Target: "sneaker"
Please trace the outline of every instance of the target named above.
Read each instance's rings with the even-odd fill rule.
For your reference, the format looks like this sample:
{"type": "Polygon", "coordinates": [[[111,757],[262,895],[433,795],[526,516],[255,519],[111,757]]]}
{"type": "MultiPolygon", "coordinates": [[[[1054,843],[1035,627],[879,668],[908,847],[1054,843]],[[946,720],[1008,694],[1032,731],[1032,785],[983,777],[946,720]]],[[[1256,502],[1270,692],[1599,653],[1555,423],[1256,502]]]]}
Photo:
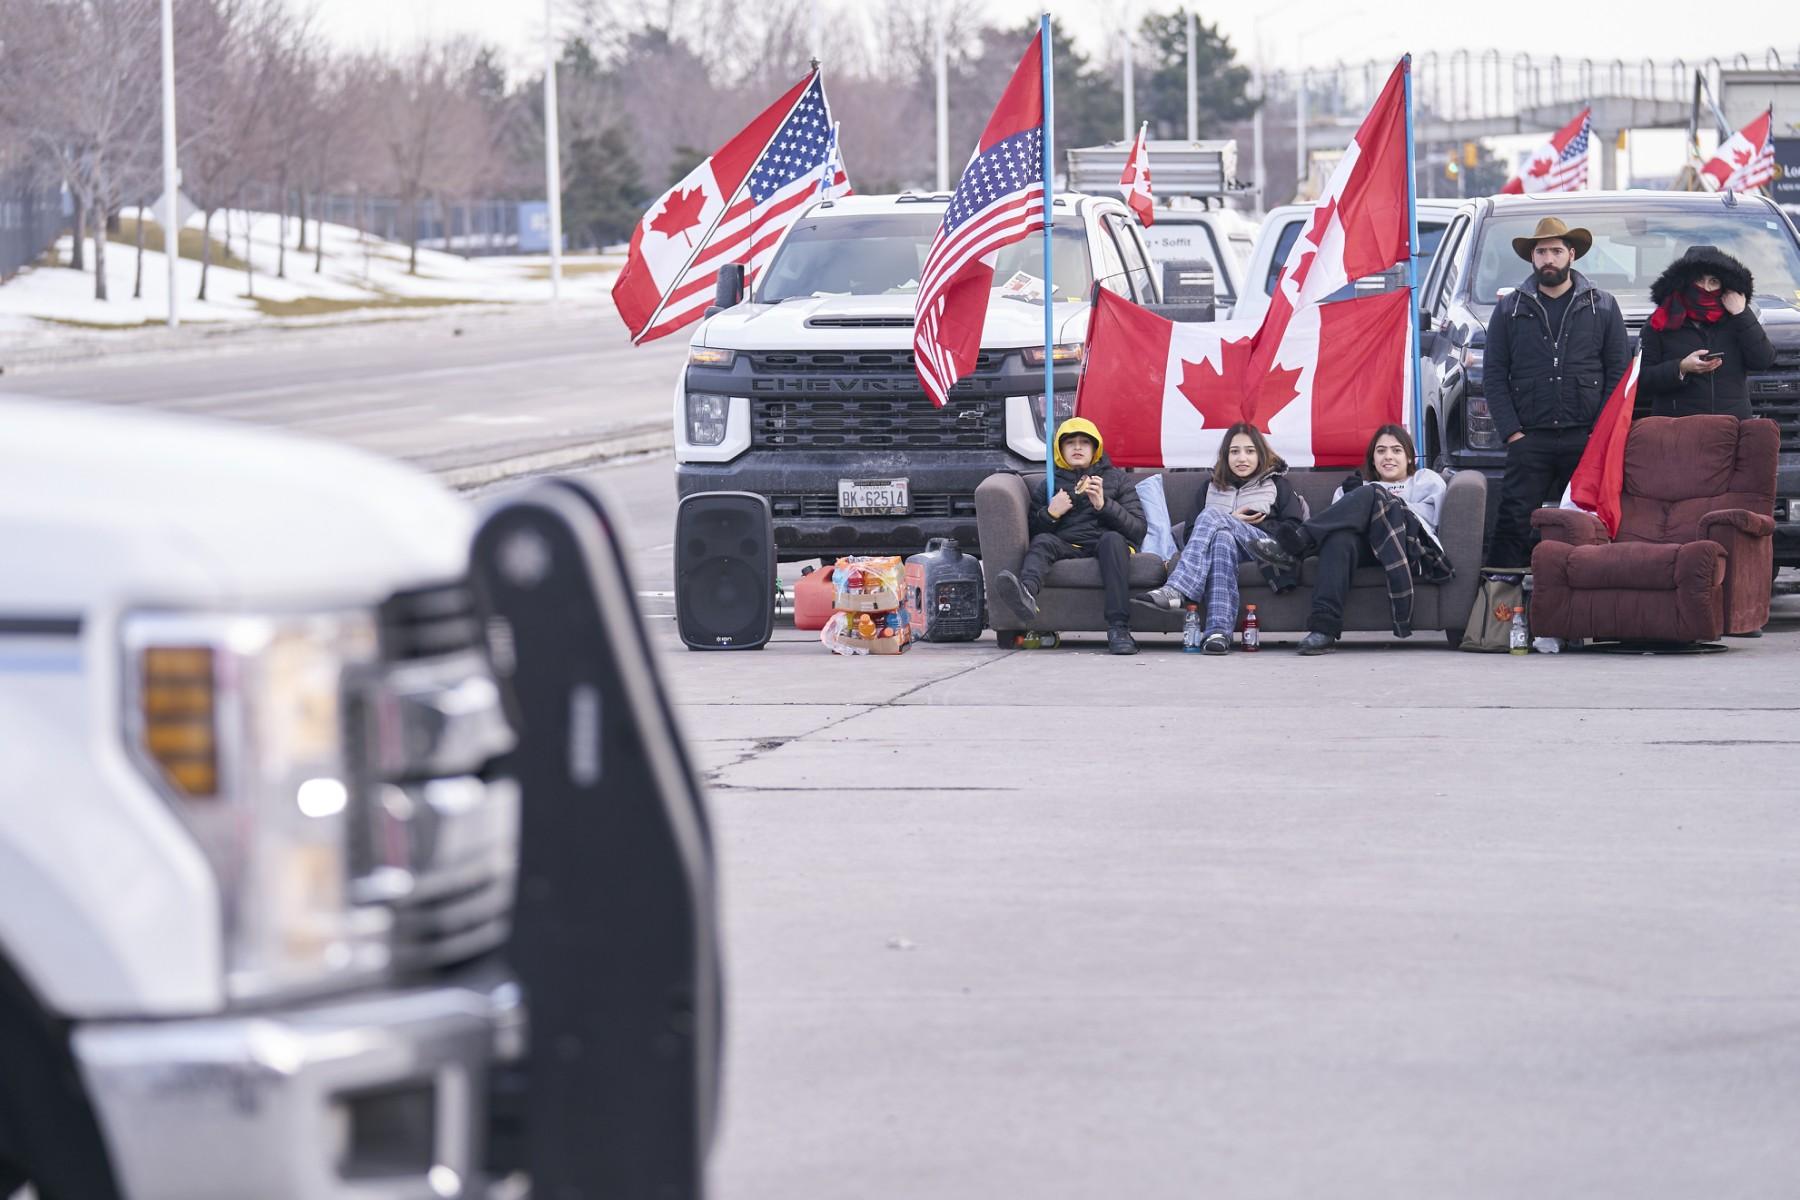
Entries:
{"type": "Polygon", "coordinates": [[[1301,641],[1298,646],[1298,654],[1305,656],[1311,656],[1327,653],[1333,650],[1338,639],[1331,635],[1320,632],[1309,632],[1301,641]]]}
{"type": "Polygon", "coordinates": [[[1033,590],[1025,586],[1021,580],[1011,571],[1001,570],[995,577],[995,590],[1021,612],[1031,619],[1035,619],[1039,614],[1039,607],[1033,590]]]}
{"type": "Polygon", "coordinates": [[[1281,544],[1269,537],[1258,537],[1244,543],[1250,554],[1261,562],[1281,570],[1293,570],[1297,565],[1297,557],[1291,553],[1281,544]]]}
{"type": "Polygon", "coordinates": [[[1138,647],[1128,629],[1123,626],[1112,626],[1108,632],[1108,652],[1115,655],[1131,655],[1138,653],[1138,647]]]}
{"type": "Polygon", "coordinates": [[[1231,649],[1231,642],[1230,635],[1222,632],[1216,632],[1205,636],[1202,645],[1202,653],[1210,655],[1227,655],[1231,649]]]}
{"type": "Polygon", "coordinates": [[[1303,525],[1287,521],[1273,522],[1270,534],[1280,547],[1295,559],[1303,559],[1315,551],[1313,541],[1303,525]]]}
{"type": "Polygon", "coordinates": [[[1171,585],[1165,585],[1151,591],[1131,596],[1132,603],[1158,611],[1171,612],[1179,611],[1188,601],[1184,595],[1171,585]]]}

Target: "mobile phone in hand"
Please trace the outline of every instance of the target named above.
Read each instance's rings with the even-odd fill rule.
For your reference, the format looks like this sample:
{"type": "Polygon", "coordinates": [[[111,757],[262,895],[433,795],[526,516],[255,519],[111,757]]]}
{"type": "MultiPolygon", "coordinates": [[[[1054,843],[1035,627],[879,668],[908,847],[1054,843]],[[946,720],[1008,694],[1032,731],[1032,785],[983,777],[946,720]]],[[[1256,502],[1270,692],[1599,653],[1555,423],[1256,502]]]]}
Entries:
{"type": "Polygon", "coordinates": [[[1722,352],[1703,350],[1700,354],[1701,361],[1717,361],[1723,358],[1722,352]]]}

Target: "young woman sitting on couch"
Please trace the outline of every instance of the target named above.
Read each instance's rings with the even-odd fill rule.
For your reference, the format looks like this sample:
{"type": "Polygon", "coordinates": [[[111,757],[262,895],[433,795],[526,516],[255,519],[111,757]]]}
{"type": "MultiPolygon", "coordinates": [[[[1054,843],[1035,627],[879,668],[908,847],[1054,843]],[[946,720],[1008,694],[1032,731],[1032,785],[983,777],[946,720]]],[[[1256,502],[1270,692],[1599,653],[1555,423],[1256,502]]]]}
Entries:
{"type": "Polygon", "coordinates": [[[1378,428],[1367,446],[1364,465],[1338,488],[1330,507],[1305,522],[1271,528],[1267,538],[1258,535],[1246,548],[1253,557],[1272,567],[1293,570],[1299,559],[1317,554],[1319,564],[1307,634],[1297,648],[1301,655],[1318,655],[1330,651],[1342,634],[1344,606],[1356,567],[1383,565],[1370,539],[1376,489],[1384,490],[1404,503],[1431,545],[1426,549],[1441,552],[1435,535],[1447,482],[1433,470],[1416,467],[1414,443],[1409,433],[1397,423],[1378,428]]]}
{"type": "MultiPolygon", "coordinates": [[[[1239,605],[1238,566],[1244,557],[1240,548],[1283,524],[1297,525],[1306,516],[1303,503],[1285,476],[1286,464],[1272,452],[1259,429],[1242,421],[1227,430],[1210,480],[1201,490],[1195,513],[1189,518],[1187,539],[1163,587],[1133,597],[1134,603],[1163,612],[1177,611],[1190,602],[1204,605],[1204,654],[1228,654],[1239,605]]],[[[1298,582],[1290,573],[1270,580],[1280,591],[1298,582]]]]}

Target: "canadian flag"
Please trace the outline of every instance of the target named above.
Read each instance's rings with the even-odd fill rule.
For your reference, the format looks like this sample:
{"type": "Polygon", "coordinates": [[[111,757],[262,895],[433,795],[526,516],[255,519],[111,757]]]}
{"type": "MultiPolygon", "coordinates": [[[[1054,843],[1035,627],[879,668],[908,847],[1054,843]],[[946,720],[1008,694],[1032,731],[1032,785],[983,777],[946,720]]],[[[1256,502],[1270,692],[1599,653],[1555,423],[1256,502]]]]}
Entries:
{"type": "Polygon", "coordinates": [[[1512,177],[1502,189],[1502,194],[1532,194],[1544,192],[1567,192],[1581,190],[1587,186],[1591,121],[1591,106],[1583,110],[1531,153],[1519,175],[1512,177]]]}
{"type": "Polygon", "coordinates": [[[1405,60],[1395,70],[1350,144],[1284,265],[1269,307],[1260,323],[1174,324],[1103,290],[1090,320],[1087,358],[1075,409],[1101,426],[1112,461],[1131,466],[1211,466],[1224,429],[1239,420],[1251,420],[1270,437],[1272,447],[1292,466],[1356,464],[1374,427],[1403,419],[1410,385],[1410,289],[1327,304],[1322,301],[1351,281],[1386,270],[1410,255],[1405,98],[1405,60]]]}
{"type": "Polygon", "coordinates": [[[1767,185],[1774,176],[1774,145],[1771,137],[1772,107],[1734,134],[1720,146],[1715,156],[1700,169],[1701,184],[1711,190],[1746,191],[1767,185]]]}
{"type": "Polygon", "coordinates": [[[1147,122],[1141,126],[1125,165],[1120,181],[1121,190],[1127,204],[1146,228],[1153,224],[1153,199],[1151,187],[1151,175],[1146,140],[1147,122]]]}
{"type": "Polygon", "coordinates": [[[1077,396],[1076,412],[1101,428],[1110,460],[1123,467],[1211,467],[1225,428],[1247,419],[1266,432],[1273,450],[1292,466],[1354,465],[1362,461],[1370,433],[1381,424],[1400,422],[1406,409],[1410,350],[1410,288],[1390,293],[1306,307],[1289,323],[1283,345],[1283,364],[1259,378],[1252,370],[1254,328],[1232,323],[1174,323],[1103,289],[1090,319],[1088,359],[1077,396]]]}
{"type": "MultiPolygon", "coordinates": [[[[747,237],[754,217],[753,204],[734,205],[734,236],[721,239],[715,235],[731,201],[735,200],[770,142],[816,78],[816,72],[795,85],[652,204],[632,234],[626,263],[612,289],[612,299],[635,342],[651,330],[652,321],[673,303],[692,308],[714,286],[721,263],[733,260],[726,255],[748,249],[747,237]]],[[[664,321],[656,327],[665,333],[670,323],[664,321]]],[[[696,307],[689,320],[701,315],[696,307]]]]}
{"type": "Polygon", "coordinates": [[[1636,396],[1641,360],[1641,352],[1633,358],[1630,369],[1615,387],[1594,426],[1578,464],[1570,479],[1569,498],[1575,505],[1598,516],[1607,528],[1609,537],[1617,537],[1621,517],[1625,454],[1636,396]]]}

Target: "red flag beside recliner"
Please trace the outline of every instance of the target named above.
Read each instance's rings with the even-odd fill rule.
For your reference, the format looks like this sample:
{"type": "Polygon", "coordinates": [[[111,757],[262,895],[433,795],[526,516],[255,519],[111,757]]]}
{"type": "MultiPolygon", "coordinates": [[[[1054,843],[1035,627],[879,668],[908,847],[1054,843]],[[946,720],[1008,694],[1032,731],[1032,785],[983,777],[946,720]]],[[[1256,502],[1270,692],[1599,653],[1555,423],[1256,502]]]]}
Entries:
{"type": "Polygon", "coordinates": [[[1641,353],[1634,358],[1629,370],[1615,387],[1596,423],[1570,483],[1570,498],[1574,503],[1598,516],[1607,528],[1609,537],[1616,537],[1620,526],[1625,454],[1635,404],[1641,353]]]}

